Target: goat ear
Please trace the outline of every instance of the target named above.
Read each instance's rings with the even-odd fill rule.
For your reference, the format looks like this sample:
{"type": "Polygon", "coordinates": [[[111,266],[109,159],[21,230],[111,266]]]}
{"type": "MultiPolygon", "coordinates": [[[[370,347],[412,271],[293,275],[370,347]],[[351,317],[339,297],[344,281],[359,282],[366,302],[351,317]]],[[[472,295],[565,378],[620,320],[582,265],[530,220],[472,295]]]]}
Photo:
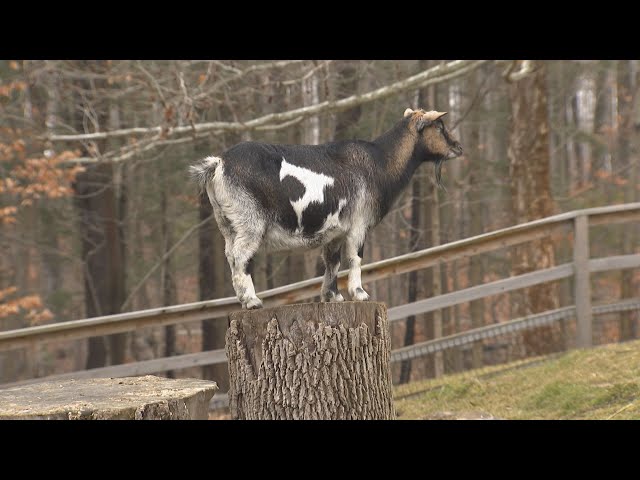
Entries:
{"type": "Polygon", "coordinates": [[[414,112],[411,108],[407,108],[404,112],[403,117],[407,117],[413,114],[414,112]]]}

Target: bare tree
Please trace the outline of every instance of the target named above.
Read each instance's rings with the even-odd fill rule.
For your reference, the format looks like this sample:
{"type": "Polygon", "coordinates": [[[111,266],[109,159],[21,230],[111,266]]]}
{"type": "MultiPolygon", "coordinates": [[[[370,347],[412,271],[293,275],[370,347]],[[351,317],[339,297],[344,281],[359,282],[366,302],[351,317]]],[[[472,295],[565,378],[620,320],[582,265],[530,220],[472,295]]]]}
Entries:
{"type": "MultiPolygon", "coordinates": [[[[511,128],[508,153],[512,204],[514,223],[521,223],[555,214],[555,207],[550,187],[549,167],[550,163],[549,146],[549,133],[546,74],[547,70],[545,62],[517,61],[517,71],[507,74],[511,107],[511,128]]],[[[555,266],[555,254],[552,238],[542,238],[514,248],[512,254],[512,270],[514,275],[555,266]]],[[[557,289],[554,284],[543,284],[525,289],[522,293],[513,295],[512,313],[515,318],[559,307],[557,289]]],[[[559,350],[564,345],[555,327],[546,326],[527,331],[523,336],[527,354],[538,355],[559,350]]]]}

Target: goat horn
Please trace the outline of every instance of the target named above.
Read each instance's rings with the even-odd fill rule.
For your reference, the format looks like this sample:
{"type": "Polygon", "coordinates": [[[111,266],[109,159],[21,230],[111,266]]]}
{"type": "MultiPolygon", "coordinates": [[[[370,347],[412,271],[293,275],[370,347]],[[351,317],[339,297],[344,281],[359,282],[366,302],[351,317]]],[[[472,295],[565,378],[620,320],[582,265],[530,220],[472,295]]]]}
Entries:
{"type": "Polygon", "coordinates": [[[404,112],[403,117],[407,117],[414,113],[414,112],[411,108],[407,108],[404,112]]]}
{"type": "Polygon", "coordinates": [[[424,113],[422,118],[425,120],[430,121],[434,121],[440,118],[448,113],[448,112],[429,111],[425,113],[424,113]]]}

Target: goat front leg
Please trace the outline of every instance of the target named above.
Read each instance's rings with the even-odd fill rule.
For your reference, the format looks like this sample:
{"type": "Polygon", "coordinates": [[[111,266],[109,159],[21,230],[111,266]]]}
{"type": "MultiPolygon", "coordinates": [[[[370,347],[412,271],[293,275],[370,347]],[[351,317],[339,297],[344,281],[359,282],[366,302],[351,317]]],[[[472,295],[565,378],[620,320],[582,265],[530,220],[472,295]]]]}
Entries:
{"type": "Polygon", "coordinates": [[[340,302],[344,301],[344,298],[337,288],[337,275],[340,265],[340,250],[342,246],[342,240],[335,240],[323,247],[322,256],[325,266],[325,270],[321,292],[321,302],[340,302]]]}
{"type": "Polygon", "coordinates": [[[348,292],[352,300],[365,301],[369,299],[368,293],[362,288],[361,279],[361,262],[363,254],[364,235],[359,236],[347,237],[345,244],[345,251],[347,260],[349,265],[348,282],[348,292]]]}
{"type": "Polygon", "coordinates": [[[253,309],[262,308],[263,304],[256,294],[252,278],[249,272],[250,263],[259,248],[262,235],[252,235],[242,234],[238,234],[232,239],[231,244],[228,250],[227,258],[231,268],[233,286],[238,299],[241,303],[243,309],[253,309]]]}

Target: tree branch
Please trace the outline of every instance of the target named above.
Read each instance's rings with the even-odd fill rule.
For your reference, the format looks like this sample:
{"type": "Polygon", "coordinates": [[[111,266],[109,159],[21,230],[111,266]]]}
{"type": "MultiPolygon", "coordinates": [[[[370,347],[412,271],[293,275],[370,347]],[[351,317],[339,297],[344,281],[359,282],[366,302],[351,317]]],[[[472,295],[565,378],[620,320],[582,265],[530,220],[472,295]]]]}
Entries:
{"type": "MultiPolygon", "coordinates": [[[[189,134],[213,131],[243,131],[274,124],[283,124],[293,120],[302,119],[321,114],[334,113],[367,103],[389,97],[407,90],[424,87],[460,76],[482,65],[487,60],[457,60],[444,64],[438,65],[405,79],[363,94],[359,94],[335,101],[326,101],[314,105],[266,115],[246,122],[210,122],[178,127],[169,130],[164,134],[168,137],[189,134]]],[[[97,140],[118,137],[153,134],[157,135],[161,133],[161,126],[146,128],[139,127],[102,132],[68,135],[50,135],[44,138],[52,142],[97,140]]]]}
{"type": "Polygon", "coordinates": [[[190,228],[185,233],[158,261],[143,277],[133,289],[120,308],[120,311],[124,311],[140,288],[141,288],[156,270],[160,266],[164,263],[167,258],[171,256],[180,245],[190,237],[190,235],[203,225],[211,220],[215,216],[212,214],[203,220],[190,228]]]}
{"type": "Polygon", "coordinates": [[[524,60],[520,61],[514,61],[503,75],[508,82],[513,82],[518,81],[532,73],[535,69],[534,64],[531,60],[524,60]],[[514,70],[518,67],[518,70],[514,70]]]}

